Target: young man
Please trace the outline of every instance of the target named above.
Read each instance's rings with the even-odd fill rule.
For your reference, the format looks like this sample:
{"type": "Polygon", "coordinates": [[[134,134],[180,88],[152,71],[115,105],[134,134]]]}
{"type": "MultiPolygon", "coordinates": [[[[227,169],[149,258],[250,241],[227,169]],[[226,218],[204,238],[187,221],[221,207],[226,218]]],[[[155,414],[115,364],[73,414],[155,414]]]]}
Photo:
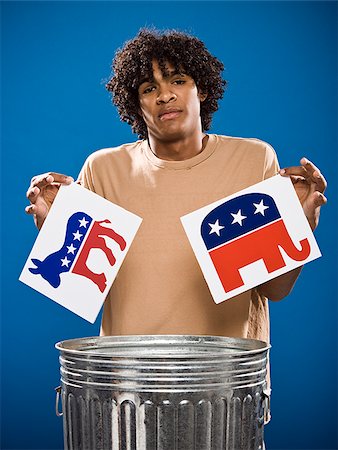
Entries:
{"type": "MultiPolygon", "coordinates": [[[[180,221],[181,216],[263,180],[276,174],[279,168],[274,150],[266,143],[256,139],[237,138],[205,133],[210,127],[212,114],[216,111],[226,83],[221,79],[222,63],[210,54],[201,41],[194,37],[173,31],[163,33],[147,30],[143,30],[116,54],[113,64],[113,76],[107,85],[122,120],[130,124],[141,140],[114,148],[103,149],[89,156],[82,169],[78,180],[80,184],[143,218],[142,224],[105,302],[101,331],[102,335],[141,334],[202,334],[252,338],[269,341],[269,326],[268,299],[280,300],[290,292],[300,270],[292,271],[220,304],[215,305],[180,221]]],[[[326,183],[319,170],[309,161],[303,158],[300,166],[290,167],[279,171],[283,175],[291,177],[304,210],[312,229],[317,227],[320,207],[327,201],[324,195],[326,183]]],[[[37,226],[41,227],[60,184],[71,182],[70,178],[60,174],[50,173],[34,177],[26,195],[32,204],[26,208],[27,213],[34,215],[37,226]]]]}

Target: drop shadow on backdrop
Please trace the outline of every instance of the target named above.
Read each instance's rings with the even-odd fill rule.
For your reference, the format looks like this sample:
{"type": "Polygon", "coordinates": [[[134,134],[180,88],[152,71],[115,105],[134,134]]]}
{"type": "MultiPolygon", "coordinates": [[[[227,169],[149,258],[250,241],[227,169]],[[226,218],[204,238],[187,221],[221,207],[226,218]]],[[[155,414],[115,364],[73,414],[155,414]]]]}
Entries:
{"type": "Polygon", "coordinates": [[[294,290],[287,299],[270,305],[272,329],[272,421],[266,428],[267,449],[337,449],[336,425],[337,421],[337,345],[336,222],[337,112],[337,2],[83,2],[2,2],[2,128],[2,197],[4,225],[2,239],[2,449],[62,449],[62,423],[54,414],[54,387],[59,384],[58,354],[54,348],[55,341],[98,334],[100,317],[93,326],[21,284],[17,280],[37,233],[30,219],[24,215],[25,193],[32,175],[52,170],[76,176],[85,158],[96,149],[118,145],[135,139],[127,125],[120,123],[102,83],[110,74],[110,62],[115,51],[126,40],[134,36],[140,27],[153,25],[159,28],[175,28],[196,34],[226,66],[224,76],[230,82],[219,112],[215,115],[211,132],[236,136],[257,137],[271,143],[277,151],[281,166],[294,165],[304,155],[313,160],[327,177],[329,202],[322,212],[321,223],[315,235],[324,256],[306,266],[294,290]]]}

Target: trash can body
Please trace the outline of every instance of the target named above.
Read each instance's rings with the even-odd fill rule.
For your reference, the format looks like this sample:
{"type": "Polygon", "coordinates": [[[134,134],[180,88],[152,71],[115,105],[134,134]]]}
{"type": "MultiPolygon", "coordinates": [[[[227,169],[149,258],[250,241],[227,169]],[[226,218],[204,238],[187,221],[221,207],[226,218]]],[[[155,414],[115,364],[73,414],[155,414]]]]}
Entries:
{"type": "Polygon", "coordinates": [[[60,353],[61,375],[61,390],[64,436],[64,446],[66,450],[219,450],[263,449],[264,419],[267,415],[266,370],[269,345],[261,341],[209,336],[178,336],[158,335],[154,336],[122,336],[85,338],[59,342],[56,346],[60,353]]]}

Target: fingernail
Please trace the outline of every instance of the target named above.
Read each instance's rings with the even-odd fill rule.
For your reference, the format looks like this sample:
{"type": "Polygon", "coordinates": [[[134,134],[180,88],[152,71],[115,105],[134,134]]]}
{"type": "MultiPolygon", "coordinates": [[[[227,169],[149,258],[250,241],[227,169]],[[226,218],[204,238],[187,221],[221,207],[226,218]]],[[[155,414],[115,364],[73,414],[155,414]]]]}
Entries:
{"type": "Polygon", "coordinates": [[[286,170],[284,169],[282,169],[278,172],[282,175],[284,175],[286,172],[286,170]]]}

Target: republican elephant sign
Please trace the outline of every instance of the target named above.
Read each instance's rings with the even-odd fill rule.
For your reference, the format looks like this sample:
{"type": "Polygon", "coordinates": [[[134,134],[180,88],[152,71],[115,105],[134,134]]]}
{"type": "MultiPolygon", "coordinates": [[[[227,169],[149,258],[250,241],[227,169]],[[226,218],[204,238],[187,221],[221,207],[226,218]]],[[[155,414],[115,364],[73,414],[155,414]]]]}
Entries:
{"type": "Polygon", "coordinates": [[[142,219],[128,211],[73,183],[69,186],[62,186],[59,191],[48,216],[41,230],[20,276],[20,280],[26,284],[89,321],[94,322],[140,225],[142,219]]]}
{"type": "Polygon", "coordinates": [[[181,220],[216,303],[230,298],[308,262],[320,256],[320,252],[290,180],[278,175],[185,216],[181,220]]]}

